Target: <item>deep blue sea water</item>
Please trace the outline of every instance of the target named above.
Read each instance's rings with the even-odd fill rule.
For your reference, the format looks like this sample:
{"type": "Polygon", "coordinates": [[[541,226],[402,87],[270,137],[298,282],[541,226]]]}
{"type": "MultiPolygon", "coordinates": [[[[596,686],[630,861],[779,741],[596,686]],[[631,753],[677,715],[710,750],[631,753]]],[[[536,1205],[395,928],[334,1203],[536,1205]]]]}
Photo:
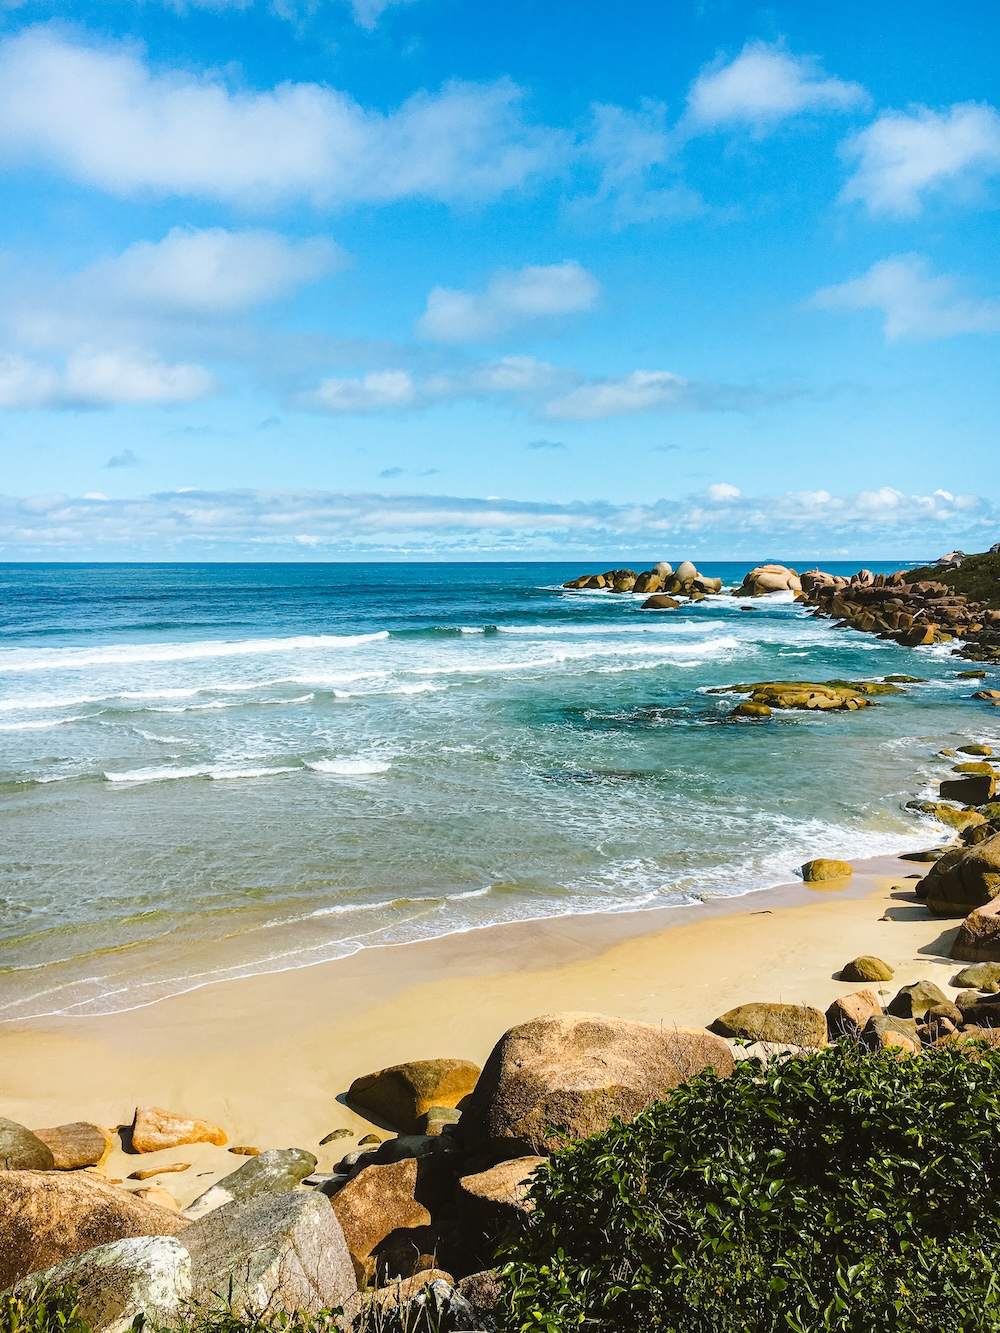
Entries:
{"type": "MultiPolygon", "coordinates": [[[[1000,739],[1000,715],[976,702],[947,648],[909,650],[817,620],[785,596],[746,602],[724,595],[662,616],[640,611],[641,597],[561,591],[583,564],[0,566],[0,1017],[113,1011],[226,976],[304,965],[379,942],[425,937],[496,921],[684,903],[705,894],[739,894],[787,879],[808,855],[860,856],[925,844],[941,832],[902,807],[947,772],[941,745],[1000,739]],[[784,714],[765,724],[729,722],[735,699],[706,694],[707,687],[743,680],[882,676],[903,671],[929,680],[858,714],[784,714]]],[[[738,585],[747,565],[704,564],[703,570],[738,585]]]]}

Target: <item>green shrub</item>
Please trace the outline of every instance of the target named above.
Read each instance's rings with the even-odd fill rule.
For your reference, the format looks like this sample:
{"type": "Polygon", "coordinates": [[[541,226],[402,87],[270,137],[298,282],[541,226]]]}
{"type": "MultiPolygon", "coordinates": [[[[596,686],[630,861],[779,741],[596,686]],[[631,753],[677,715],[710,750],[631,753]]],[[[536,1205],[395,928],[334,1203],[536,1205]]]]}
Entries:
{"type": "Polygon", "coordinates": [[[89,1326],[79,1313],[77,1289],[71,1285],[53,1288],[44,1287],[19,1295],[7,1292],[0,1295],[0,1333],[90,1333],[89,1326]]]}
{"type": "Polygon", "coordinates": [[[745,1061],[728,1080],[702,1073],[626,1126],[616,1122],[604,1135],[567,1145],[554,1155],[532,1191],[537,1205],[504,1248],[509,1328],[564,1333],[570,1330],[785,1333],[843,1330],[852,1333],[996,1333],[1000,1328],[1000,1292],[994,1271],[1000,1252],[1000,1052],[944,1047],[906,1060],[833,1046],[808,1058],[745,1061]]]}

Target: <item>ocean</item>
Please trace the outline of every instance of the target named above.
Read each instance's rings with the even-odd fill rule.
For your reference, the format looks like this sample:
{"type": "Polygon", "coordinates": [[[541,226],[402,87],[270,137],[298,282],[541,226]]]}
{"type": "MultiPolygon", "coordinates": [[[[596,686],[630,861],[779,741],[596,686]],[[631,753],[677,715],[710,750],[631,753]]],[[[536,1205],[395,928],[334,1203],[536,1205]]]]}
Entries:
{"type": "MultiPolygon", "coordinates": [[[[577,563],[353,564],[0,565],[0,1019],[115,1012],[228,977],[308,965],[381,943],[421,939],[495,922],[686,904],[705,895],[738,895],[790,879],[803,860],[818,855],[858,857],[930,844],[941,829],[902,807],[947,773],[941,746],[1000,739],[1000,716],[975,702],[948,647],[909,650],[818,620],[784,594],[750,603],[724,595],[662,615],[640,611],[642,596],[563,592],[559,584],[591,567],[577,563]],[[736,698],[705,693],[712,686],[763,679],[875,678],[901,671],[927,680],[856,714],[784,714],[765,724],[728,721],[736,698]]],[[[748,565],[703,564],[702,571],[738,585],[748,565]]]]}

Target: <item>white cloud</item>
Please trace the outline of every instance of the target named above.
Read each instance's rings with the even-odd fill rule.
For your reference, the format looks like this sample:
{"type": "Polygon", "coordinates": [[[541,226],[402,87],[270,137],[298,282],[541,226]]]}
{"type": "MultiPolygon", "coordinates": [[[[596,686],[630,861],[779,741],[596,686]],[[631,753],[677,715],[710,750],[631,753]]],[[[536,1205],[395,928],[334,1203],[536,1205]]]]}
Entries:
{"type": "Polygon", "coordinates": [[[672,408],[680,405],[690,382],[671,372],[638,370],[624,376],[603,378],[583,384],[567,393],[551,399],[546,405],[544,415],[553,420],[593,420],[672,408]]]}
{"type": "Polygon", "coordinates": [[[517,271],[500,271],[494,274],[484,291],[479,293],[436,287],[428,295],[426,309],[418,324],[418,331],[422,336],[438,341],[457,344],[487,341],[518,327],[592,309],[598,297],[601,288],[596,279],[576,261],[566,261],[560,264],[545,266],[527,266],[517,271]]]}
{"type": "Polygon", "coordinates": [[[0,498],[0,540],[5,556],[180,555],[187,557],[314,558],[318,548],[332,554],[480,553],[525,551],[565,559],[573,552],[642,551],[674,558],[705,551],[756,559],[779,542],[814,556],[854,543],[858,557],[894,556],[912,542],[918,551],[961,542],[968,549],[984,549],[995,537],[1000,511],[987,500],[940,489],[923,496],[888,488],[840,497],[823,491],[764,496],[699,497],[620,505],[599,502],[549,503],[433,495],[241,490],[172,492],[124,499],[73,498],[62,494],[0,498]]]}
{"type": "Polygon", "coordinates": [[[285,82],[265,92],[233,91],[218,77],[181,71],[151,72],[133,46],[87,46],[39,26],[0,43],[0,150],[8,159],[47,163],[76,179],[121,196],[179,194],[254,206],[270,206],[296,198],[327,206],[419,196],[446,201],[489,198],[522,185],[534,173],[549,169],[564,147],[558,132],[528,126],[519,115],[520,90],[506,78],[490,84],[450,82],[437,94],[418,92],[391,114],[365,109],[344,92],[315,84],[285,82]]]}
{"type": "Polygon", "coordinates": [[[717,483],[709,486],[706,493],[708,499],[713,502],[723,503],[741,498],[742,493],[740,489],[728,483],[717,483]]]}
{"type": "Polygon", "coordinates": [[[198,314],[237,311],[284,296],[332,271],[343,262],[343,253],[333,242],[319,237],[295,243],[273,232],[262,230],[228,231],[219,227],[201,230],[176,226],[159,242],[137,241],[116,258],[100,261],[82,272],[72,285],[80,290],[90,304],[133,306],[145,310],[192,312],[198,314]]]}
{"type": "Polygon", "coordinates": [[[809,304],[826,309],[875,309],[882,312],[884,335],[891,340],[902,338],[935,339],[970,333],[1000,333],[1000,302],[963,297],[958,279],[948,275],[934,276],[926,259],[918,255],[904,255],[877,262],[863,276],[820,290],[809,304]]]}
{"type": "Polygon", "coordinates": [[[707,127],[743,123],[760,130],[790,116],[807,111],[845,111],[865,101],[867,96],[862,86],[827,76],[813,57],[792,57],[779,46],[756,42],[747,44],[738,57],[730,63],[705,70],[693,84],[688,97],[688,115],[696,124],[707,127]]]}
{"type": "Polygon", "coordinates": [[[0,407],[10,409],[159,405],[196,401],[214,392],[217,386],[213,376],[201,366],[183,363],[169,363],[127,352],[102,351],[98,352],[79,352],[68,357],[63,368],[17,356],[0,356],[0,407]]]}
{"type": "Polygon", "coordinates": [[[942,113],[920,107],[910,113],[888,111],[846,143],[845,155],[858,161],[857,170],[844,187],[843,198],[863,201],[872,213],[908,216],[918,213],[925,193],[951,186],[953,193],[967,192],[982,176],[1000,171],[1000,116],[992,106],[972,102],[955,105],[942,113]]]}
{"type": "MultiPolygon", "coordinates": [[[[408,0],[347,0],[358,25],[367,30],[372,31],[386,9],[395,4],[408,2],[408,0]]],[[[193,8],[207,9],[217,11],[230,10],[243,11],[254,6],[255,0],[164,0],[165,4],[176,12],[183,14],[193,8]]],[[[297,22],[314,13],[317,7],[315,0],[273,0],[268,7],[273,14],[280,18],[297,22]]],[[[19,5],[27,0],[0,0],[0,7],[19,5]]]]}
{"type": "Polygon", "coordinates": [[[494,361],[469,365],[455,372],[434,374],[420,380],[404,368],[374,372],[355,378],[323,380],[317,389],[294,396],[290,405],[306,410],[335,413],[367,413],[412,408],[426,408],[442,402],[473,399],[492,399],[518,407],[540,420],[589,421],[648,412],[735,410],[760,402],[764,395],[746,388],[695,383],[671,372],[638,370],[622,376],[589,377],[573,367],[561,367],[526,356],[507,356],[494,361]]]}

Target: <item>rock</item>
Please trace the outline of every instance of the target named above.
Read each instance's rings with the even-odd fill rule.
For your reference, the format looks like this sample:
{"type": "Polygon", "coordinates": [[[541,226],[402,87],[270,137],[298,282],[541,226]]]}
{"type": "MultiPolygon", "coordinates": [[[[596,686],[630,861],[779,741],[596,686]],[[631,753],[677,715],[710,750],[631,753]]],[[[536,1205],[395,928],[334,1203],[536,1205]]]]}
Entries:
{"type": "Polygon", "coordinates": [[[533,1209],[533,1204],[526,1196],[533,1182],[534,1173],[548,1160],[540,1155],[504,1160],[490,1169],[460,1178],[456,1190],[456,1200],[462,1225],[475,1235],[469,1242],[475,1249],[484,1248],[482,1242],[497,1241],[510,1224],[533,1209]]]}
{"type": "MultiPolygon", "coordinates": [[[[237,1145],[228,1147],[229,1154],[241,1156],[259,1156],[261,1151],[258,1147],[246,1145],[237,1145]]],[[[328,1140],[324,1140],[320,1142],[325,1142],[328,1140]]]]}
{"type": "Polygon", "coordinates": [[[658,575],[662,579],[670,578],[674,572],[673,568],[667,561],[661,561],[653,566],[652,572],[658,575]]]}
{"type": "Polygon", "coordinates": [[[158,1107],[136,1107],[131,1133],[131,1148],[137,1153],[146,1153],[188,1144],[205,1142],[221,1146],[226,1144],[227,1136],[219,1127],[203,1120],[188,1118],[158,1107]]]}
{"type": "Polygon", "coordinates": [[[415,1198],[418,1179],[418,1162],[414,1157],[393,1163],[367,1166],[332,1198],[332,1209],[341,1226],[360,1282],[365,1282],[374,1274],[376,1262],[372,1255],[377,1246],[393,1233],[402,1228],[426,1227],[431,1223],[431,1213],[415,1198]]]}
{"type": "Polygon", "coordinates": [[[687,583],[698,577],[698,571],[693,562],[685,560],[681,562],[673,572],[674,579],[680,584],[687,583]]]}
{"type": "Polygon", "coordinates": [[[654,571],[647,571],[639,574],[634,583],[632,591],[636,593],[643,593],[647,594],[659,592],[663,585],[662,577],[654,571]]]}
{"type": "Polygon", "coordinates": [[[18,1279],[98,1247],[130,1237],[177,1235],[188,1225],[183,1218],[139,1199],[90,1172],[65,1173],[18,1170],[0,1173],[0,1291],[18,1279]]]}
{"type": "Polygon", "coordinates": [[[172,1163],[153,1168],[143,1169],[130,1173],[129,1178],[141,1181],[150,1179],[161,1174],[179,1173],[190,1169],[190,1163],[172,1163]]]}
{"type": "Polygon", "coordinates": [[[825,1046],[827,1042],[827,1028],[825,1016],[821,1011],[804,1005],[760,1002],[752,1002],[735,1007],[715,1020],[711,1029],[720,1036],[767,1043],[785,1043],[801,1047],[816,1048],[825,1046]]]}
{"type": "MultiPolygon", "coordinates": [[[[354,1131],[346,1128],[340,1128],[330,1132],[320,1140],[320,1146],[324,1146],[334,1141],[342,1138],[354,1136],[354,1131]]],[[[229,1151],[236,1151],[232,1149],[229,1151]]]]}
{"type": "Polygon", "coordinates": [[[934,982],[923,980],[903,987],[887,1006],[887,1013],[891,1016],[904,1019],[919,1018],[932,1007],[949,1004],[948,998],[934,982]]]}
{"type": "Polygon", "coordinates": [[[0,1170],[13,1170],[46,1171],[55,1169],[54,1154],[46,1143],[24,1126],[0,1117],[0,1170]]]}
{"type": "Polygon", "coordinates": [[[935,863],[950,850],[946,847],[938,847],[912,852],[905,852],[899,855],[898,859],[921,863],[935,863]]]}
{"type": "Polygon", "coordinates": [[[349,1313],[356,1303],[357,1282],[345,1239],[335,1211],[320,1193],[289,1192],[248,1198],[228,1205],[201,1218],[184,1232],[181,1241],[190,1255],[193,1300],[199,1304],[230,1303],[237,1316],[279,1311],[316,1313],[341,1306],[349,1313]]]}
{"type": "Polygon", "coordinates": [[[826,1011],[827,1028],[830,1039],[845,1037],[859,1038],[870,1019],[882,1014],[882,1007],[878,995],[871,991],[865,990],[836,998],[826,1011]]]}
{"type": "Polygon", "coordinates": [[[422,1135],[435,1136],[440,1136],[448,1126],[458,1125],[462,1112],[455,1108],[436,1106],[431,1108],[418,1119],[418,1133],[422,1135]]]}
{"type": "Polygon", "coordinates": [[[437,1252],[441,1244],[441,1235],[437,1228],[433,1224],[425,1226],[397,1229],[376,1246],[372,1256],[375,1264],[374,1282],[378,1286],[382,1286],[387,1282],[409,1279],[439,1267],[437,1252]]]}
{"type": "MultiPolygon", "coordinates": [[[[444,1270],[433,1267],[418,1272],[408,1277],[388,1281],[385,1285],[381,1285],[369,1295],[371,1303],[383,1311],[390,1311],[398,1306],[409,1302],[434,1283],[439,1281],[450,1287],[454,1286],[454,1277],[444,1270]]],[[[377,1325],[381,1333],[382,1324],[377,1325]]]]}
{"type": "Polygon", "coordinates": [[[145,1185],[138,1189],[132,1191],[134,1197],[174,1212],[179,1212],[179,1206],[173,1194],[166,1187],[156,1184],[151,1185],[145,1185]]]}
{"type": "Polygon", "coordinates": [[[818,858],[804,864],[801,869],[802,876],[805,883],[819,883],[835,879],[850,878],[853,873],[853,866],[848,862],[834,859],[818,858]]]}
{"type": "Polygon", "coordinates": [[[977,700],[1000,700],[1000,691],[989,689],[985,689],[974,693],[971,697],[977,700]]]}
{"type": "Polygon", "coordinates": [[[934,915],[949,917],[965,916],[971,909],[984,906],[1000,892],[1000,834],[996,834],[985,841],[969,848],[951,850],[939,859],[925,877],[924,888],[927,906],[934,915]]]}
{"type": "Polygon", "coordinates": [[[389,1288],[387,1297],[375,1300],[381,1307],[373,1325],[382,1333],[437,1333],[441,1330],[472,1330],[477,1328],[473,1310],[448,1281],[438,1278],[428,1283],[429,1274],[419,1279],[411,1279],[406,1288],[407,1294],[420,1282],[419,1290],[401,1299],[395,1295],[395,1289],[389,1288]]]}
{"type": "Polygon", "coordinates": [[[721,592],[723,584],[722,579],[718,577],[712,578],[700,575],[691,581],[691,585],[693,592],[705,595],[717,595],[721,592]]]}
{"type": "Polygon", "coordinates": [[[1000,963],[1000,896],[981,907],[976,908],[966,916],[951,946],[949,956],[955,960],[986,963],[1000,963]]]}
{"type": "Polygon", "coordinates": [[[404,1063],[355,1079],[345,1098],[350,1105],[369,1111],[402,1133],[418,1133],[420,1119],[433,1107],[455,1108],[473,1090],[480,1074],[480,1067],[467,1060],[441,1058],[404,1063]]]}
{"type": "Polygon", "coordinates": [[[970,775],[981,775],[996,776],[996,771],[991,764],[985,761],[969,761],[953,765],[951,771],[956,773],[970,775]]]}
{"type": "Polygon", "coordinates": [[[542,1016],[508,1030],[494,1048],[464,1112],[459,1131],[464,1146],[471,1151],[492,1147],[509,1157],[548,1153],[562,1140],[549,1134],[550,1127],[561,1127],[570,1138],[584,1138],[606,1129],[613,1116],[628,1120],[700,1070],[709,1068],[726,1077],[735,1067],[728,1045],[701,1029],[668,1029],[590,1013],[562,1013],[542,1016]]]}
{"type": "Polygon", "coordinates": [[[250,1159],[240,1168],[219,1180],[183,1210],[185,1218],[196,1219],[220,1207],[236,1201],[242,1201],[265,1194],[286,1192],[292,1190],[317,1167],[317,1157],[301,1148],[267,1150],[250,1159]]]}
{"type": "Polygon", "coordinates": [[[743,683],[709,689],[708,694],[749,694],[751,703],[762,703],[777,709],[824,711],[836,710],[851,711],[873,705],[873,696],[902,693],[897,686],[883,682],[860,681],[850,682],[833,680],[826,682],[782,681],[743,683]]]}
{"type": "Polygon", "coordinates": [[[378,1146],[382,1141],[381,1137],[373,1133],[369,1133],[360,1139],[358,1144],[359,1148],[363,1148],[369,1145],[373,1147],[378,1146]]]}
{"type": "Polygon", "coordinates": [[[864,955],[856,958],[844,966],[840,974],[842,980],[852,982],[874,982],[891,980],[894,975],[894,969],[878,957],[871,955],[864,955]]]}
{"type": "MultiPolygon", "coordinates": [[[[958,747],[958,753],[973,756],[977,756],[988,758],[992,755],[993,751],[989,745],[977,744],[970,744],[958,747]]],[[[977,673],[963,673],[961,674],[985,675],[985,672],[977,673]]]]}
{"type": "Polygon", "coordinates": [[[920,1048],[915,1020],[909,1020],[887,1015],[871,1017],[862,1034],[862,1044],[868,1049],[875,1051],[888,1048],[899,1048],[908,1053],[917,1052],[920,1048]]]}
{"type": "Polygon", "coordinates": [[[51,1151],[55,1169],[68,1170],[104,1165],[113,1145],[110,1131],[89,1122],[74,1122],[69,1124],[34,1131],[35,1137],[41,1140],[51,1151]]]}
{"type": "Polygon", "coordinates": [[[980,962],[959,971],[953,979],[952,985],[962,988],[973,987],[983,991],[997,992],[1000,988],[1000,962],[980,962]]]}
{"type": "MultiPolygon", "coordinates": [[[[945,1002],[929,1006],[919,1018],[918,1023],[927,1026],[940,1027],[942,1023],[949,1023],[954,1027],[961,1025],[965,1020],[962,1011],[950,1001],[946,1000],[945,1002]]],[[[937,1035],[944,1035],[940,1031],[937,1035]]]]}
{"type": "Polygon", "coordinates": [[[740,588],[736,590],[736,595],[762,596],[770,593],[789,590],[797,592],[802,591],[802,583],[794,571],[787,567],[776,564],[767,564],[755,568],[746,575],[740,588]]]}
{"type": "Polygon", "coordinates": [[[28,1295],[37,1290],[73,1284],[78,1290],[79,1314],[93,1333],[127,1333],[140,1315],[150,1328],[172,1326],[191,1299],[191,1258],[182,1244],[173,1237],[156,1235],[123,1239],[97,1247],[28,1277],[17,1284],[15,1294],[28,1295]]]}
{"type": "Polygon", "coordinates": [[[988,775],[973,776],[942,781],[940,785],[940,794],[942,799],[955,801],[972,806],[982,805],[993,799],[996,789],[996,778],[988,775]]]}
{"type": "Polygon", "coordinates": [[[486,1269],[471,1274],[461,1279],[457,1287],[459,1294],[469,1303],[479,1320],[477,1327],[483,1327],[485,1323],[491,1322],[494,1313],[499,1305],[503,1289],[501,1277],[496,1269],[486,1269]],[[485,1322],[481,1316],[486,1316],[485,1322]]]}
{"type": "Polygon", "coordinates": [[[647,598],[642,604],[640,609],[645,610],[649,609],[654,610],[668,610],[679,609],[680,604],[674,597],[664,594],[656,594],[647,598]]]}
{"type": "Polygon", "coordinates": [[[769,718],[773,715],[772,710],[767,704],[743,701],[733,710],[730,716],[736,718],[769,718]]]}

